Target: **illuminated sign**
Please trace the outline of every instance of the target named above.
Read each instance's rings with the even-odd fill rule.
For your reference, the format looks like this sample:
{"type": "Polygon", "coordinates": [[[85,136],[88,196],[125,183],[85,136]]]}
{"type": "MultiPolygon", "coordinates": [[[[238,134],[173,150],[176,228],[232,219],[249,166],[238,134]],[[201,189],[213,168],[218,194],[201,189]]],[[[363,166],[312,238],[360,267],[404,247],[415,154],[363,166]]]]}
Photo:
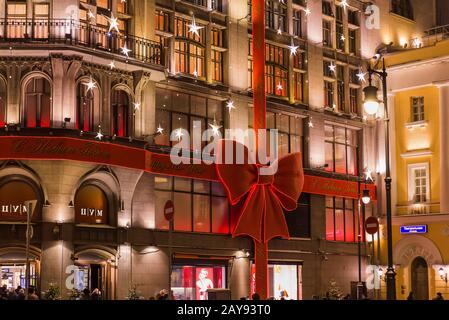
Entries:
{"type": "Polygon", "coordinates": [[[403,234],[423,234],[427,233],[427,225],[417,225],[413,226],[401,226],[400,229],[400,233],[403,234]]]}

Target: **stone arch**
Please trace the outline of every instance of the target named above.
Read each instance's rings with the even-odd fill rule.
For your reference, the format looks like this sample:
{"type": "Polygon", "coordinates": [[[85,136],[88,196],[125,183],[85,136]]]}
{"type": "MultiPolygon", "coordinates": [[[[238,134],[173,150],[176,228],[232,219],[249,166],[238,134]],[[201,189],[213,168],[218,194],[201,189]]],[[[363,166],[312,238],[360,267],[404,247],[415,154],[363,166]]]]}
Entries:
{"type": "MultiPolygon", "coordinates": [[[[6,246],[6,245],[0,247],[0,260],[3,257],[13,255],[11,256],[18,255],[23,255],[24,257],[26,249],[24,245],[18,245],[6,246]]],[[[41,260],[42,250],[36,246],[30,245],[29,250],[31,260],[32,259],[41,260]]]]}
{"type": "Polygon", "coordinates": [[[410,266],[412,262],[415,258],[420,257],[424,258],[429,265],[440,264],[444,264],[443,256],[438,248],[433,241],[426,237],[418,235],[411,235],[401,239],[401,240],[396,243],[394,250],[394,263],[400,265],[404,267],[410,266]]]}

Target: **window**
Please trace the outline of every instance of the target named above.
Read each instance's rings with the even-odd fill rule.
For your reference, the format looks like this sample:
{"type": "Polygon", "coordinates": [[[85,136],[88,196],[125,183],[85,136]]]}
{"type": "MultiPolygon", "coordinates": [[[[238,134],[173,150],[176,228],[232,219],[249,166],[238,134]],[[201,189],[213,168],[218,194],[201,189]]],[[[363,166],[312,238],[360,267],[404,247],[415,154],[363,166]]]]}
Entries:
{"type": "Polygon", "coordinates": [[[323,1],[322,4],[322,13],[328,16],[334,16],[333,12],[332,3],[328,1],[323,1]]]}
{"type": "Polygon", "coordinates": [[[4,127],[6,123],[6,105],[7,107],[6,100],[6,83],[1,78],[0,81],[0,127],[4,127]]]}
{"type": "Polygon", "coordinates": [[[336,41],[337,45],[337,49],[343,51],[345,50],[345,40],[343,23],[341,22],[337,22],[336,25],[336,37],[337,37],[336,41]]]}
{"type": "Polygon", "coordinates": [[[117,1],[117,12],[119,13],[126,14],[128,12],[128,8],[127,1],[117,1]]]}
{"type": "Polygon", "coordinates": [[[359,113],[359,89],[355,88],[350,88],[350,113],[358,115],[359,113]]]}
{"type": "Polygon", "coordinates": [[[325,79],[324,84],[324,107],[333,109],[335,104],[334,101],[334,83],[330,81],[326,81],[325,79]]]}
{"type": "Polygon", "coordinates": [[[23,114],[25,127],[30,128],[38,127],[42,128],[46,128],[50,127],[52,106],[51,101],[51,86],[48,80],[42,77],[36,77],[27,82],[25,89],[24,112],[23,114]]]}
{"type": "Polygon", "coordinates": [[[412,122],[415,122],[424,121],[425,117],[424,108],[424,97],[412,97],[411,100],[411,113],[412,117],[411,118],[412,122]]]}
{"type": "Polygon", "coordinates": [[[165,32],[169,32],[170,21],[169,18],[170,18],[168,13],[161,10],[156,10],[155,17],[155,26],[156,30],[157,30],[165,32]]]}
{"type": "Polygon", "coordinates": [[[223,124],[223,107],[222,102],[214,99],[209,99],[198,96],[158,88],[156,91],[156,126],[161,126],[166,134],[155,137],[155,143],[159,145],[173,145],[170,141],[170,132],[180,128],[191,132],[195,129],[200,129],[201,133],[210,128],[209,124],[213,124],[215,120],[219,126],[223,124]],[[200,122],[200,128],[195,127],[200,122]]]}
{"type": "Polygon", "coordinates": [[[358,31],[354,29],[349,29],[349,33],[348,31],[349,37],[349,53],[356,55],[358,54],[358,46],[357,35],[358,31]]]}
{"type": "MultiPolygon", "coordinates": [[[[291,153],[300,152],[302,151],[303,127],[302,122],[302,118],[297,117],[283,114],[278,114],[271,112],[267,112],[267,129],[278,129],[278,154],[279,158],[291,153]]],[[[250,123],[248,124],[252,127],[252,115],[249,118],[250,123]]],[[[269,147],[269,142],[267,141],[269,147]]]]}
{"type": "Polygon", "coordinates": [[[223,82],[223,53],[217,50],[211,50],[211,57],[212,77],[213,81],[219,82],[223,82]]]}
{"type": "Polygon", "coordinates": [[[332,35],[332,22],[325,20],[323,20],[323,45],[330,48],[333,46],[332,35]]]}
{"type": "Polygon", "coordinates": [[[168,223],[165,219],[163,209],[166,201],[172,199],[176,208],[176,214],[174,218],[174,230],[178,231],[208,233],[225,234],[230,233],[230,208],[225,191],[221,184],[204,181],[160,176],[155,176],[155,183],[156,207],[156,229],[168,230],[168,223]]]}
{"type": "Polygon", "coordinates": [[[193,76],[203,78],[205,77],[205,28],[198,30],[199,35],[188,32],[188,26],[191,22],[185,19],[176,16],[175,21],[175,58],[176,72],[193,75],[193,76]]]}
{"type": "Polygon", "coordinates": [[[289,231],[290,237],[295,238],[311,238],[310,223],[310,194],[303,193],[299,199],[297,208],[293,211],[289,212],[285,215],[286,220],[289,231]]]}
{"type": "Polygon", "coordinates": [[[330,241],[349,242],[358,242],[358,231],[360,226],[361,230],[360,234],[364,236],[363,225],[364,217],[358,217],[357,202],[356,200],[336,197],[326,197],[326,240],[330,241]]]}
{"type": "Polygon", "coordinates": [[[287,14],[287,6],[280,1],[276,0],[266,0],[265,12],[266,18],[266,27],[276,30],[280,30],[283,32],[287,32],[287,24],[286,26],[287,20],[286,18],[287,14]]]}
{"type": "Polygon", "coordinates": [[[345,92],[345,69],[343,66],[339,65],[337,67],[337,110],[340,112],[345,112],[345,101],[346,97],[345,92]]]}
{"type": "Polygon", "coordinates": [[[91,132],[97,131],[97,128],[100,123],[100,95],[99,91],[98,86],[90,90],[88,89],[87,85],[88,79],[84,79],[78,83],[77,94],[77,128],[82,131],[91,132]]]}
{"type": "Polygon", "coordinates": [[[414,14],[412,5],[410,0],[392,0],[391,5],[392,3],[392,12],[399,15],[412,20],[414,19],[414,14]]]}
{"type": "Polygon", "coordinates": [[[207,0],[185,0],[185,1],[193,4],[199,6],[207,7],[207,0]]]}
{"type": "Polygon", "coordinates": [[[330,172],[334,172],[342,174],[357,175],[358,151],[358,144],[357,131],[337,126],[329,125],[325,125],[325,148],[326,170],[330,172]]]}
{"type": "Polygon", "coordinates": [[[128,119],[128,114],[130,106],[130,101],[129,96],[126,91],[120,90],[114,90],[112,97],[112,130],[113,134],[119,137],[125,137],[129,136],[128,119]]]}
{"type": "Polygon", "coordinates": [[[279,96],[286,96],[288,92],[288,81],[287,83],[288,75],[288,54],[287,49],[283,48],[270,44],[266,44],[266,50],[265,79],[266,93],[279,96]]]}
{"type": "Polygon", "coordinates": [[[253,52],[252,39],[250,38],[248,42],[248,88],[253,88],[253,52]]]}
{"type": "Polygon", "coordinates": [[[34,21],[33,28],[33,38],[38,39],[44,39],[49,37],[49,26],[50,8],[48,3],[33,3],[33,17],[34,21]]]}
{"type": "Polygon", "coordinates": [[[293,10],[293,35],[302,38],[303,36],[303,24],[302,26],[303,20],[303,10],[293,10]]]}
{"type": "Polygon", "coordinates": [[[408,166],[408,181],[409,185],[408,190],[409,196],[409,200],[414,204],[427,203],[430,199],[429,176],[429,166],[427,162],[422,164],[413,164],[408,166]]]}
{"type": "Polygon", "coordinates": [[[8,1],[7,6],[7,34],[8,38],[24,38],[27,32],[26,28],[27,10],[27,6],[26,2],[14,2],[8,1]]]}
{"type": "Polygon", "coordinates": [[[348,9],[348,23],[349,23],[355,26],[359,26],[359,21],[358,12],[354,10],[348,9]]]}

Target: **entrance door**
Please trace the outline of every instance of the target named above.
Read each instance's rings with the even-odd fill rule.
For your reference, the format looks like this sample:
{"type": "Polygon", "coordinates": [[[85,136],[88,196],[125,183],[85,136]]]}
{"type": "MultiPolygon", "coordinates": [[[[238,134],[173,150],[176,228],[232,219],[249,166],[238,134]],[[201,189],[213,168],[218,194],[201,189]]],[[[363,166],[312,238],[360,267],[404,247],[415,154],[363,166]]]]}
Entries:
{"type": "Polygon", "coordinates": [[[425,260],[421,257],[418,257],[413,260],[411,267],[412,271],[412,290],[414,294],[416,300],[429,300],[429,295],[428,270],[428,266],[425,260]]]}

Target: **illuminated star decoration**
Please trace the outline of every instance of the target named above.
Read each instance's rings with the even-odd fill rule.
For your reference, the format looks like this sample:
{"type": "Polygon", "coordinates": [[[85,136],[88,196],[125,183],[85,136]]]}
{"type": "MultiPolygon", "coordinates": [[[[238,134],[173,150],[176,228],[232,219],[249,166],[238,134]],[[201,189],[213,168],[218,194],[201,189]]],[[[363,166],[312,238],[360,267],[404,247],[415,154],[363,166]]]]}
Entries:
{"type": "Polygon", "coordinates": [[[331,72],[335,73],[336,71],[336,65],[332,62],[328,67],[331,72]]]}
{"type": "Polygon", "coordinates": [[[189,31],[187,32],[192,33],[199,37],[199,32],[197,32],[205,27],[199,26],[196,23],[195,17],[196,16],[192,15],[192,22],[193,23],[189,24],[188,23],[189,31]]]}
{"type": "Polygon", "coordinates": [[[138,102],[133,103],[134,105],[134,110],[140,110],[140,108],[141,104],[138,102]]]}
{"type": "Polygon", "coordinates": [[[348,6],[347,0],[342,0],[340,4],[340,6],[344,8],[345,10],[348,6]]]}
{"type": "Polygon", "coordinates": [[[307,8],[305,9],[304,10],[306,16],[307,16],[311,14],[311,10],[307,8]]]}
{"type": "Polygon", "coordinates": [[[114,69],[115,69],[115,62],[113,61],[112,60],[109,64],[109,66],[111,70],[114,69]]]}
{"type": "Polygon", "coordinates": [[[124,47],[121,48],[122,53],[127,57],[129,58],[129,53],[133,50],[128,49],[127,45],[125,42],[124,47]]]}
{"type": "Polygon", "coordinates": [[[285,1],[284,3],[285,0],[279,0],[280,3],[285,4],[285,1]]]}
{"type": "Polygon", "coordinates": [[[279,35],[283,34],[282,33],[282,32],[281,28],[278,28],[277,33],[279,35]]]}
{"type": "Polygon", "coordinates": [[[109,33],[113,30],[114,30],[118,33],[120,33],[119,29],[118,18],[114,17],[113,13],[111,13],[111,17],[109,18],[106,17],[110,24],[109,29],[109,33]]]}
{"type": "Polygon", "coordinates": [[[282,92],[283,91],[283,87],[281,83],[278,83],[278,85],[276,87],[278,91],[282,92]]]}
{"type": "Polygon", "coordinates": [[[164,131],[164,127],[163,129],[159,123],[157,130],[157,134],[158,134],[162,135],[164,131]]]}
{"type": "Polygon", "coordinates": [[[104,136],[101,131],[101,126],[99,126],[98,132],[96,136],[96,139],[101,140],[102,140],[103,136],[104,136]]]}
{"type": "Polygon", "coordinates": [[[177,129],[175,133],[176,137],[178,140],[179,141],[180,141],[184,134],[183,135],[182,128],[178,128],[180,129],[177,129]]]}
{"type": "Polygon", "coordinates": [[[340,37],[341,41],[345,41],[346,39],[344,35],[340,35],[342,36],[340,37]]]}
{"type": "Polygon", "coordinates": [[[193,74],[195,78],[196,77],[197,78],[198,77],[198,73],[197,70],[194,70],[193,74]]]}
{"type": "Polygon", "coordinates": [[[366,82],[365,75],[366,77],[366,73],[363,72],[362,69],[360,69],[358,74],[356,75],[358,78],[359,82],[361,82],[365,83],[366,82]]]}
{"type": "Polygon", "coordinates": [[[214,122],[211,124],[208,125],[211,127],[212,131],[215,136],[219,136],[220,135],[220,131],[219,131],[222,127],[223,126],[218,126],[217,123],[216,119],[214,117],[214,122]]]}
{"type": "Polygon", "coordinates": [[[311,116],[308,123],[309,128],[314,128],[314,125],[312,121],[312,120],[311,116]]]}
{"type": "Polygon", "coordinates": [[[296,55],[297,51],[297,50],[299,47],[300,46],[295,46],[293,41],[293,37],[291,40],[291,44],[292,45],[288,46],[288,48],[290,51],[290,55],[296,55]]]}
{"type": "Polygon", "coordinates": [[[374,182],[374,180],[372,176],[372,171],[370,169],[366,169],[365,174],[365,180],[369,181],[374,182]]]}
{"type": "Polygon", "coordinates": [[[88,92],[89,91],[95,89],[96,87],[96,85],[92,78],[93,77],[90,77],[89,82],[84,83],[84,85],[88,86],[87,87],[88,92]]]}
{"type": "Polygon", "coordinates": [[[231,100],[230,100],[226,103],[226,107],[229,111],[229,115],[233,109],[236,109],[235,105],[234,107],[234,102],[231,100]]]}
{"type": "Polygon", "coordinates": [[[94,19],[95,17],[95,16],[91,10],[89,10],[88,15],[88,16],[90,19],[94,19]]]}

